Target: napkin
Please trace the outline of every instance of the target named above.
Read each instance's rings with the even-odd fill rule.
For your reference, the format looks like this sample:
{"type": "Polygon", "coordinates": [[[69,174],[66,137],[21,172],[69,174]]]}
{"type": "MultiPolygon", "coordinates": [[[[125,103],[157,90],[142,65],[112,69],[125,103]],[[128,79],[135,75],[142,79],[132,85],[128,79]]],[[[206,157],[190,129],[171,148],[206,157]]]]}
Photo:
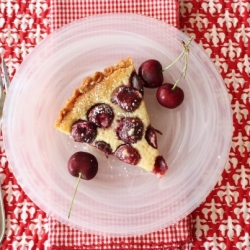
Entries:
{"type": "Polygon", "coordinates": [[[83,232],[65,225],[54,219],[50,217],[49,220],[49,232],[48,237],[50,248],[50,250],[76,250],[80,249],[89,250],[102,250],[106,249],[119,250],[142,250],[185,250],[190,249],[189,247],[192,237],[192,227],[191,216],[187,216],[175,224],[164,229],[156,232],[154,232],[140,236],[122,237],[107,237],[95,235],[83,232]]]}
{"type": "Polygon", "coordinates": [[[167,23],[176,27],[179,27],[179,7],[178,0],[51,0],[51,9],[50,13],[51,17],[50,24],[52,33],[56,29],[75,20],[92,15],[108,13],[134,13],[149,16],[167,22],[167,23]]]}
{"type": "MultiPolygon", "coordinates": [[[[189,245],[192,238],[192,229],[191,214],[173,225],[162,230],[141,236],[127,237],[107,237],[95,235],[80,231],[63,224],[53,218],[49,218],[49,230],[48,239],[51,250],[74,250],[79,249],[94,250],[111,249],[115,250],[130,249],[128,250],[141,249],[149,250],[158,249],[189,249],[189,245]]],[[[179,9],[178,0],[144,0],[142,1],[136,0],[65,0],[51,0],[51,30],[52,32],[62,26],[80,18],[83,18],[92,15],[108,13],[134,13],[149,16],[166,22],[178,28],[179,26],[179,9]]]]}

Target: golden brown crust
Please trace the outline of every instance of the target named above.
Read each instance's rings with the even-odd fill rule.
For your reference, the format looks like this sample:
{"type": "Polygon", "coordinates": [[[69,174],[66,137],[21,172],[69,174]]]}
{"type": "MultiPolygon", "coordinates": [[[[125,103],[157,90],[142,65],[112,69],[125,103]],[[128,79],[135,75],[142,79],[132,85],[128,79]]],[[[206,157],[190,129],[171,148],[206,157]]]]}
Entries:
{"type": "Polygon", "coordinates": [[[73,96],[67,100],[65,106],[59,111],[59,115],[58,118],[55,123],[55,128],[59,128],[63,120],[67,115],[73,108],[75,103],[80,96],[84,95],[90,91],[94,88],[106,78],[108,77],[118,70],[121,69],[127,68],[133,66],[133,62],[131,58],[129,57],[125,60],[120,60],[116,65],[112,66],[110,66],[104,69],[103,72],[96,72],[90,77],[86,77],[83,81],[80,87],[74,90],[73,96]]]}

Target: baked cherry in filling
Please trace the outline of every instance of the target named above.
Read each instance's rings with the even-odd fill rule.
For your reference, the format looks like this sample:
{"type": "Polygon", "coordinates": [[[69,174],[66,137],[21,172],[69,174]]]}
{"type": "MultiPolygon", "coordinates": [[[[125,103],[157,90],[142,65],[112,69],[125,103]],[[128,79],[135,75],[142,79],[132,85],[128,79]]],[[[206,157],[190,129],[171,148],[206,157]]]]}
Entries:
{"type": "Polygon", "coordinates": [[[143,95],[144,95],[144,84],[142,80],[138,75],[136,72],[133,72],[130,77],[131,86],[136,89],[143,95]]]}
{"type": "Polygon", "coordinates": [[[143,134],[143,124],[141,120],[139,118],[135,117],[125,117],[127,118],[122,118],[119,122],[116,131],[118,138],[122,140],[127,143],[135,143],[142,138],[143,134]]]}
{"type": "Polygon", "coordinates": [[[108,155],[112,154],[112,150],[110,145],[107,143],[103,141],[98,141],[94,143],[94,145],[95,147],[103,152],[105,152],[103,153],[107,156],[105,157],[108,157],[108,155]]]}
{"type": "Polygon", "coordinates": [[[71,134],[75,142],[84,142],[89,143],[93,142],[96,137],[97,133],[97,131],[96,126],[92,123],[88,121],[82,120],[77,120],[72,126],[71,134]]]}
{"type": "Polygon", "coordinates": [[[145,138],[149,145],[156,149],[158,148],[157,141],[157,137],[156,132],[157,132],[161,134],[158,130],[154,129],[152,126],[148,126],[148,127],[145,134],[145,138]]]}
{"type": "Polygon", "coordinates": [[[97,104],[92,107],[91,108],[88,113],[88,120],[93,123],[98,127],[107,128],[111,125],[114,118],[114,114],[112,109],[109,105],[102,103],[101,104],[97,104]]]}
{"type": "Polygon", "coordinates": [[[136,110],[140,105],[142,99],[142,95],[141,94],[138,90],[125,86],[121,86],[117,88],[116,88],[113,93],[111,97],[111,101],[115,104],[116,104],[122,109],[127,112],[132,112],[136,110]]]}
{"type": "Polygon", "coordinates": [[[116,150],[114,154],[117,158],[126,163],[134,165],[137,165],[141,157],[138,151],[130,145],[128,144],[122,144],[124,145],[120,145],[116,150]]]}
{"type": "Polygon", "coordinates": [[[163,157],[161,156],[157,156],[155,160],[155,164],[154,166],[153,173],[154,173],[160,176],[164,175],[168,168],[168,167],[163,157]]]}

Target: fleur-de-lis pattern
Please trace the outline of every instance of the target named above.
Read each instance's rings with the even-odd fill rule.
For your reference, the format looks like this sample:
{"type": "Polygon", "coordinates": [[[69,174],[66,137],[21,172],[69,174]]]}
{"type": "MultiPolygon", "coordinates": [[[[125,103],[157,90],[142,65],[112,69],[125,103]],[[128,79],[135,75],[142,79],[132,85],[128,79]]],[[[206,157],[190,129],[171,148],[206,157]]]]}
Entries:
{"type": "Polygon", "coordinates": [[[221,177],[213,190],[203,203],[192,213],[194,222],[194,228],[195,236],[193,244],[193,249],[221,250],[225,249],[250,249],[250,240],[249,236],[250,228],[250,140],[250,54],[249,46],[250,42],[250,2],[243,0],[206,0],[202,1],[198,0],[181,0],[180,6],[181,20],[180,18],[182,31],[190,35],[194,35],[196,42],[202,46],[220,72],[223,78],[230,97],[234,127],[232,142],[229,158],[221,177]]]}
{"type": "MultiPolygon", "coordinates": [[[[4,199],[6,223],[6,228],[5,237],[0,249],[5,250],[20,250],[47,249],[48,244],[47,215],[34,204],[19,186],[8,164],[3,145],[2,134],[0,137],[0,181],[4,199]]],[[[49,31],[49,1],[43,0],[16,1],[4,0],[0,0],[0,58],[4,57],[11,79],[22,61],[33,49],[36,45],[48,35],[49,31]]]]}
{"type": "MultiPolygon", "coordinates": [[[[250,40],[250,2],[246,0],[179,0],[180,12],[180,23],[182,31],[194,37],[196,42],[202,46],[222,75],[231,101],[234,128],[231,148],[228,161],[222,174],[216,186],[203,203],[192,213],[194,230],[193,249],[219,250],[228,249],[238,249],[243,250],[250,249],[250,136],[250,52],[249,48],[250,40]]],[[[49,20],[50,15],[49,11],[50,0],[34,0],[22,1],[0,0],[0,56],[5,58],[9,73],[12,77],[25,57],[31,52],[34,47],[50,33],[49,20]]],[[[2,140],[0,135],[0,182],[2,187],[6,212],[6,233],[1,249],[5,250],[48,249],[48,227],[47,215],[37,207],[21,189],[11,171],[6,158],[2,140]]]]}

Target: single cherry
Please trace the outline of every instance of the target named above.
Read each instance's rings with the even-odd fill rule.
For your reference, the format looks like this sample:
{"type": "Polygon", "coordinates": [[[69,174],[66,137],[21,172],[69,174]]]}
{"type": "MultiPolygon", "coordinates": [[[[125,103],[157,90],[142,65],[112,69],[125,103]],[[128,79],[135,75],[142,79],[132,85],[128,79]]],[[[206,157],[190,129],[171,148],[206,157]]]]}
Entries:
{"type": "Polygon", "coordinates": [[[155,160],[155,164],[154,167],[153,172],[159,176],[160,177],[164,175],[168,169],[168,167],[163,157],[161,156],[157,156],[155,160]]]}
{"type": "Polygon", "coordinates": [[[88,120],[93,123],[98,127],[107,128],[111,126],[114,116],[114,114],[112,109],[109,105],[102,103],[101,104],[97,104],[95,105],[89,110],[88,115],[88,120]]]}
{"type": "Polygon", "coordinates": [[[76,186],[74,192],[71,202],[69,211],[68,216],[69,219],[71,212],[74,200],[76,193],[80,180],[80,179],[89,180],[93,179],[96,175],[98,171],[98,162],[95,156],[87,152],[84,152],[80,151],[75,153],[69,158],[68,163],[68,170],[71,175],[78,178],[76,186]]]}
{"type": "Polygon", "coordinates": [[[90,153],[81,151],[75,153],[69,158],[68,163],[68,170],[71,175],[77,177],[79,176],[79,173],[81,173],[81,178],[87,180],[94,178],[97,173],[98,169],[98,162],[95,156],[90,153]]]}
{"type": "Polygon", "coordinates": [[[128,144],[124,144],[120,146],[119,146],[115,152],[114,155],[119,159],[124,162],[129,163],[127,164],[137,165],[141,157],[140,156],[139,152],[134,148],[130,145],[128,144]]]}
{"type": "Polygon", "coordinates": [[[135,117],[125,117],[127,118],[122,118],[118,123],[118,125],[116,131],[118,138],[125,142],[126,143],[135,143],[139,140],[141,140],[143,133],[143,124],[141,120],[139,118],[135,117]]]}
{"type": "Polygon", "coordinates": [[[150,88],[156,88],[162,85],[164,79],[163,78],[163,70],[162,66],[160,62],[154,59],[150,59],[142,63],[140,67],[139,68],[138,73],[139,77],[143,80],[144,84],[145,87],[150,88]]]}
{"type": "Polygon", "coordinates": [[[78,120],[72,125],[71,134],[75,142],[84,142],[89,143],[93,142],[97,134],[97,130],[95,125],[92,123],[88,121],[82,120],[78,120]]]}
{"type": "Polygon", "coordinates": [[[157,93],[156,94],[158,102],[164,107],[172,109],[177,107],[183,102],[184,98],[184,93],[182,89],[180,87],[176,86],[174,88],[174,85],[170,83],[164,83],[162,86],[157,89],[157,93]]]}
{"type": "Polygon", "coordinates": [[[141,93],[137,90],[136,89],[124,86],[121,86],[114,90],[113,95],[112,93],[111,101],[119,106],[120,106],[120,108],[127,112],[132,112],[136,110],[139,106],[141,102],[142,98],[142,97],[141,93]]]}

